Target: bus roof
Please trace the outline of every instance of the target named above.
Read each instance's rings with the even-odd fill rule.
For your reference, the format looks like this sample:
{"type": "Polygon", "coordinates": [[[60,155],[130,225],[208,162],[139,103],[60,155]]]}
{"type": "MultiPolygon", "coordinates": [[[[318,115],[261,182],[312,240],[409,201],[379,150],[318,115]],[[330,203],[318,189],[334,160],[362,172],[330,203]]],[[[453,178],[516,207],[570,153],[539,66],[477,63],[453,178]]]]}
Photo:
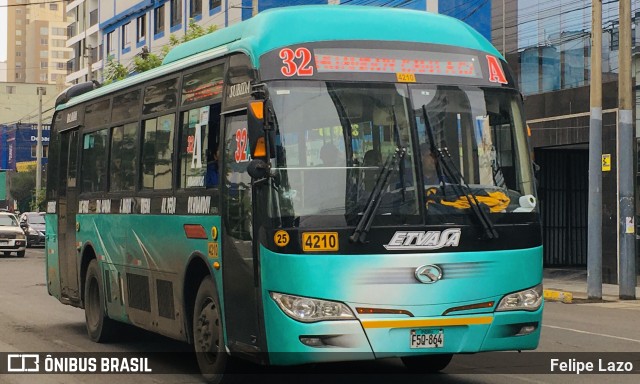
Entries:
{"type": "Polygon", "coordinates": [[[231,52],[243,52],[249,55],[255,67],[259,68],[259,59],[261,55],[277,48],[307,42],[348,40],[397,41],[449,45],[484,51],[495,56],[503,57],[483,36],[468,25],[455,18],[427,12],[383,7],[351,6],[308,5],[277,8],[262,12],[250,19],[174,47],[165,57],[161,66],[75,97],[63,104],[55,107],[59,110],[162,76],[222,55],[231,52]]]}
{"type": "Polygon", "coordinates": [[[419,11],[384,7],[316,5],[318,6],[297,6],[276,8],[262,12],[248,20],[183,44],[172,49],[163,61],[163,64],[171,63],[214,48],[229,44],[229,51],[242,51],[248,54],[257,68],[259,64],[259,57],[263,54],[277,48],[306,42],[346,40],[400,41],[458,46],[483,51],[502,58],[501,54],[479,33],[470,26],[455,18],[423,11],[419,11]]]}

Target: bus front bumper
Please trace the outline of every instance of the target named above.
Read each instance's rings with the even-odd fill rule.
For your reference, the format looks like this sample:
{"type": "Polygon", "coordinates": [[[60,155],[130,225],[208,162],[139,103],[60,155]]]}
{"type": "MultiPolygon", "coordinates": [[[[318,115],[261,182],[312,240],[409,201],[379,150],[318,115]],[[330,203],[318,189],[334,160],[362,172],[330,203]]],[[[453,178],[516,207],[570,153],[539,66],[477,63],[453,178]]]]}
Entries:
{"type": "Polygon", "coordinates": [[[276,365],[292,365],[309,363],[366,360],[422,354],[439,353],[472,353],[488,351],[529,350],[537,348],[539,341],[543,306],[535,311],[512,311],[460,316],[442,316],[425,318],[413,317],[367,317],[354,320],[324,321],[313,323],[302,323],[288,317],[274,303],[266,308],[267,315],[267,338],[270,363],[276,365]],[[412,348],[412,337],[416,332],[442,334],[441,343],[433,347],[412,348]]]}

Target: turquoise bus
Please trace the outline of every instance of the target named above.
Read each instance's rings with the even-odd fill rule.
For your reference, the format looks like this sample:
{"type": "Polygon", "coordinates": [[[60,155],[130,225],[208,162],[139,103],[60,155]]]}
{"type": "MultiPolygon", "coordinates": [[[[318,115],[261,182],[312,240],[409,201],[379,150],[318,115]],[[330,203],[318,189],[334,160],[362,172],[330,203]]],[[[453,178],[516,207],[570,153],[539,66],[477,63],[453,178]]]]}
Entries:
{"type": "Polygon", "coordinates": [[[251,19],[175,47],[157,68],[102,87],[92,83],[77,84],[58,96],[51,137],[47,192],[47,288],[62,303],[85,309],[87,334],[98,343],[116,336],[118,323],[126,323],[193,344],[200,368],[209,380],[216,381],[235,356],[268,366],[398,357],[410,370],[437,371],[446,367],[454,354],[486,351],[535,349],[539,341],[543,306],[541,231],[521,98],[508,66],[498,51],[474,30],[458,20],[424,12],[371,7],[305,6],[266,11],[251,19]]]}

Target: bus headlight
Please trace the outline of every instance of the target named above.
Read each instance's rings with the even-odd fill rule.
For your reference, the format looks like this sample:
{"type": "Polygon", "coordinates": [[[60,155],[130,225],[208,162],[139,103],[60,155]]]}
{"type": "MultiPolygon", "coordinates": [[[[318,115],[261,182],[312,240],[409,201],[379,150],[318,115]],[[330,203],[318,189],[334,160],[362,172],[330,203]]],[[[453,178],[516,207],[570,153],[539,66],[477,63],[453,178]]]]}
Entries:
{"type": "Polygon", "coordinates": [[[528,311],[535,311],[541,306],[543,297],[543,291],[542,284],[535,286],[535,287],[509,294],[502,298],[495,311],[525,310],[528,311]]]}
{"type": "Polygon", "coordinates": [[[353,313],[345,304],[338,302],[310,298],[271,292],[270,295],[284,313],[295,320],[303,322],[315,322],[327,320],[336,320],[355,319],[353,313]]]}

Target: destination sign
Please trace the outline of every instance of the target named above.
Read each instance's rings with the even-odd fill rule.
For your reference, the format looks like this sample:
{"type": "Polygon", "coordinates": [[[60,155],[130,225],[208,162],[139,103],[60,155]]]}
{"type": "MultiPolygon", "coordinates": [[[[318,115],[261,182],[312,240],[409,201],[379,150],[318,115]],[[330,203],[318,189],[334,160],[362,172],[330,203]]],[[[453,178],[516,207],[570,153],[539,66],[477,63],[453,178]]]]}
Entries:
{"type": "Polygon", "coordinates": [[[454,53],[419,51],[369,49],[324,48],[314,49],[315,67],[318,73],[335,72],[381,73],[410,74],[475,78],[482,78],[482,71],[477,57],[473,55],[454,53]]]}

